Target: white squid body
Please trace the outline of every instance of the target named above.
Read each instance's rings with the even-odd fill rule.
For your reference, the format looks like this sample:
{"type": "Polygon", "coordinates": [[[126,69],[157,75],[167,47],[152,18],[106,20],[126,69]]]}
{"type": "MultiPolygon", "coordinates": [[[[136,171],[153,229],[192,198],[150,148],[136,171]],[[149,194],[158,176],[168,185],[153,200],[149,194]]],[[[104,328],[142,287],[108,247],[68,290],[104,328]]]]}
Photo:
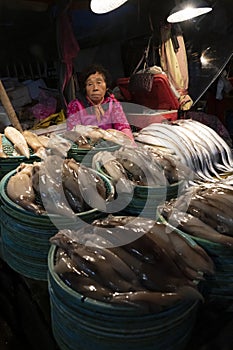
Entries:
{"type": "Polygon", "coordinates": [[[35,199],[35,195],[34,190],[32,184],[32,180],[33,164],[28,164],[22,163],[18,169],[17,173],[11,177],[10,178],[7,184],[6,190],[9,197],[15,202],[19,202],[24,201],[31,202],[33,203],[35,199]]]}

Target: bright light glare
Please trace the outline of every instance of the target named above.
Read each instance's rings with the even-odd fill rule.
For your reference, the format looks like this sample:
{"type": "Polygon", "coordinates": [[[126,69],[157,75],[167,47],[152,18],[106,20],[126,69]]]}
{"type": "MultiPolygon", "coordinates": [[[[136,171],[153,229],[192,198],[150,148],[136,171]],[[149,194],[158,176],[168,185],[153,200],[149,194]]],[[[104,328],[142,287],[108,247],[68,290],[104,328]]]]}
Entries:
{"type": "Polygon", "coordinates": [[[201,55],[200,59],[201,63],[203,66],[207,66],[210,60],[206,57],[203,55],[201,55]]]}
{"type": "Polygon", "coordinates": [[[207,13],[211,11],[213,9],[210,7],[203,7],[199,8],[189,7],[184,8],[186,9],[181,10],[170,15],[167,19],[168,22],[171,23],[175,23],[180,22],[191,19],[196,17],[207,13]]]}
{"type": "Polygon", "coordinates": [[[93,12],[97,14],[101,14],[109,12],[116,9],[117,8],[124,4],[128,0],[91,0],[90,7],[93,12]]]}

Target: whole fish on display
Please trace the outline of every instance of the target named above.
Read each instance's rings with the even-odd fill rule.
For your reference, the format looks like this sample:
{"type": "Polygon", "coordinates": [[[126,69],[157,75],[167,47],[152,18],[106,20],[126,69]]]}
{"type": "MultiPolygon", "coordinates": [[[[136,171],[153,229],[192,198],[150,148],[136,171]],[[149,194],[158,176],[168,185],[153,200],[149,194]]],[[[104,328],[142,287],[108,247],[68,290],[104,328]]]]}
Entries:
{"type": "Polygon", "coordinates": [[[76,231],[63,229],[50,238],[50,242],[57,246],[55,270],[62,280],[84,297],[89,297],[110,303],[126,304],[136,308],[145,308],[157,312],[181,300],[204,300],[197,287],[200,281],[204,280],[206,275],[214,275],[214,265],[211,259],[205,251],[193,241],[180,235],[168,229],[167,225],[147,218],[109,215],[107,218],[95,220],[91,225],[83,227],[76,231]],[[106,240],[117,243],[118,237],[118,244],[107,247],[106,240]],[[128,235],[132,239],[126,243],[128,235]]]}
{"type": "Polygon", "coordinates": [[[15,150],[21,155],[25,156],[26,158],[30,158],[30,151],[27,143],[22,133],[15,128],[11,126],[7,126],[4,130],[4,133],[7,138],[11,141],[14,146],[15,150]]]}

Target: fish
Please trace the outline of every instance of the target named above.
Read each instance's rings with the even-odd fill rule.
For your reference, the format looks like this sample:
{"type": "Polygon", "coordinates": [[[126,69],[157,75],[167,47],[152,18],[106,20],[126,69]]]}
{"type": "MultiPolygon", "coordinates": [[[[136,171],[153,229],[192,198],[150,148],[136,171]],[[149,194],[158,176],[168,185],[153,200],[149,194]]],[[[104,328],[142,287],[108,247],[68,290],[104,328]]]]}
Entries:
{"type": "Polygon", "coordinates": [[[169,149],[166,147],[159,146],[153,145],[146,143],[144,144],[137,144],[145,148],[151,150],[149,151],[161,152],[161,153],[166,154],[172,157],[174,160],[178,160],[178,158],[173,150],[169,149]]]}
{"type": "Polygon", "coordinates": [[[135,140],[137,143],[142,143],[142,144],[160,148],[167,150],[165,151],[173,155],[178,157],[179,160],[183,158],[182,152],[181,154],[179,149],[177,152],[176,148],[176,144],[170,140],[162,139],[164,138],[159,138],[154,135],[147,133],[145,134],[141,132],[136,136],[135,135],[135,140]]]}
{"type": "Polygon", "coordinates": [[[175,157],[176,153],[172,147],[171,146],[171,145],[164,142],[160,139],[157,139],[157,137],[150,133],[144,133],[140,132],[136,135],[135,136],[135,140],[139,146],[140,142],[141,143],[145,146],[147,145],[151,147],[152,146],[156,148],[161,148],[163,149],[170,154],[174,155],[175,157]]]}
{"type": "Polygon", "coordinates": [[[233,163],[233,159],[232,152],[228,144],[220,137],[216,131],[209,127],[204,124],[194,120],[184,120],[178,123],[182,123],[185,125],[189,125],[191,122],[193,125],[193,129],[197,129],[196,130],[203,139],[208,139],[208,142],[211,142],[217,150],[216,155],[218,152],[220,156],[222,161],[222,165],[219,169],[227,171],[232,171],[233,163]]]}
{"type": "Polygon", "coordinates": [[[35,199],[35,192],[33,188],[32,182],[33,164],[20,163],[22,164],[16,169],[16,174],[10,177],[7,183],[6,192],[10,199],[19,205],[23,208],[29,211],[35,212],[36,214],[40,214],[44,211],[40,206],[36,204],[35,199]]]}
{"type": "Polygon", "coordinates": [[[4,152],[2,140],[2,134],[0,134],[0,158],[8,158],[8,155],[4,152]]]}
{"type": "MultiPolygon", "coordinates": [[[[89,206],[93,208],[97,208],[102,211],[106,212],[106,208],[107,202],[106,204],[107,196],[107,191],[105,186],[104,181],[97,173],[94,173],[94,170],[88,168],[81,164],[78,170],[78,175],[80,186],[81,195],[89,206]]],[[[108,199],[110,201],[113,197],[113,192],[108,199]]]]}
{"type": "Polygon", "coordinates": [[[166,178],[168,179],[169,184],[176,183],[180,181],[181,180],[186,180],[191,178],[192,177],[192,173],[188,167],[183,164],[174,157],[164,151],[160,150],[154,148],[146,147],[151,153],[153,157],[155,157],[159,162],[164,170],[166,178]]]}
{"type": "Polygon", "coordinates": [[[116,158],[122,165],[131,175],[133,180],[137,185],[142,186],[167,186],[167,180],[165,176],[164,172],[160,164],[156,162],[156,160],[152,158],[151,154],[145,149],[138,147],[137,148],[133,147],[125,146],[115,151],[114,154],[116,158]]]}
{"type": "Polygon", "coordinates": [[[188,241],[187,237],[183,237],[178,234],[173,227],[170,227],[160,222],[156,222],[151,231],[151,239],[156,239],[157,242],[160,242],[160,245],[169,252],[169,256],[181,267],[185,275],[188,273],[182,267],[186,266],[196,271],[212,275],[214,274],[214,268],[212,259],[208,255],[204,250],[193,241],[188,241]]]}
{"type": "Polygon", "coordinates": [[[93,228],[93,234],[95,234],[99,237],[101,237],[108,242],[108,246],[109,248],[122,246],[127,244],[131,242],[134,242],[148,231],[153,225],[154,221],[147,218],[124,216],[116,216],[109,214],[106,218],[102,219],[97,219],[92,222],[93,228]]]}
{"type": "Polygon", "coordinates": [[[142,291],[123,293],[114,293],[111,299],[111,302],[116,303],[122,303],[128,306],[136,307],[140,307],[147,311],[152,312],[160,312],[167,308],[172,306],[180,301],[185,300],[195,300],[199,301],[204,302],[204,299],[200,292],[194,288],[186,286],[179,288],[174,292],[170,293],[171,292],[162,292],[142,291]]]}
{"type": "Polygon", "coordinates": [[[61,230],[50,238],[50,243],[56,245],[59,252],[54,266],[55,270],[65,282],[85,297],[89,297],[111,303],[117,303],[131,305],[136,308],[146,307],[150,310],[160,310],[181,300],[204,300],[197,288],[198,282],[205,279],[204,273],[210,270],[208,259],[201,247],[191,246],[186,240],[176,236],[175,238],[165,232],[166,225],[162,224],[158,225],[155,220],[140,217],[118,216],[110,215],[106,218],[96,220],[90,225],[86,225],[76,231],[68,229],[61,230]],[[122,239],[122,244],[109,247],[105,244],[122,235],[131,236],[131,241],[126,243],[122,239]]]}
{"type": "Polygon", "coordinates": [[[196,242],[192,240],[188,237],[174,230],[169,233],[170,239],[177,254],[178,258],[176,260],[178,264],[182,264],[180,265],[186,276],[192,269],[192,275],[188,278],[194,278],[197,280],[199,280],[200,275],[206,274],[207,275],[214,275],[215,269],[214,262],[206,252],[206,251],[199,246],[196,242]],[[182,257],[182,259],[179,258],[182,257]],[[193,273],[196,272],[196,274],[193,273]]]}
{"type": "Polygon", "coordinates": [[[204,147],[200,146],[199,142],[195,142],[192,134],[188,132],[188,130],[179,126],[174,125],[171,127],[175,128],[176,131],[181,137],[189,148],[190,149],[193,161],[193,169],[201,180],[214,181],[213,175],[214,175],[219,178],[221,178],[220,177],[213,167],[211,161],[209,160],[208,153],[204,151],[204,147]],[[211,170],[212,174],[208,171],[211,170]]]}
{"type": "Polygon", "coordinates": [[[191,120],[187,120],[187,122],[184,122],[180,120],[176,123],[181,126],[185,129],[187,133],[190,133],[190,137],[192,137],[195,142],[195,144],[198,144],[198,148],[202,150],[201,151],[204,157],[206,164],[210,166],[213,173],[216,177],[219,177],[213,169],[216,169],[218,175],[218,171],[225,171],[229,168],[228,167],[226,168],[221,162],[219,149],[216,145],[214,137],[210,137],[210,135],[203,133],[203,129],[201,130],[193,124],[191,120]]]}
{"type": "Polygon", "coordinates": [[[40,148],[44,147],[42,143],[40,141],[37,135],[34,133],[28,130],[24,130],[22,133],[27,143],[36,154],[40,148]]]}
{"type": "Polygon", "coordinates": [[[47,148],[50,140],[50,137],[45,135],[38,135],[39,142],[42,144],[44,148],[47,148]]]}
{"type": "Polygon", "coordinates": [[[65,159],[63,166],[63,182],[65,189],[66,189],[81,199],[82,197],[82,203],[88,205],[89,208],[102,208],[104,211],[106,208],[106,202],[111,201],[114,195],[113,191],[108,195],[104,181],[100,175],[92,169],[87,167],[82,164],[78,163],[73,159],[65,159]]]}
{"type": "Polygon", "coordinates": [[[105,151],[101,151],[96,153],[93,157],[92,162],[92,168],[98,171],[98,170],[102,169],[108,176],[110,176],[112,182],[115,186],[117,190],[118,194],[123,192],[128,193],[132,193],[134,187],[132,183],[129,179],[125,169],[122,164],[118,161],[117,162],[116,156],[111,152],[105,151]]]}
{"type": "Polygon", "coordinates": [[[169,124],[157,123],[151,124],[141,130],[135,139],[140,141],[144,134],[150,137],[153,135],[158,139],[153,143],[166,142],[169,149],[169,143],[173,142],[173,148],[181,161],[192,169],[196,174],[194,181],[198,182],[203,181],[210,181],[215,182],[219,179],[221,179],[219,172],[233,171],[232,160],[233,158],[231,150],[224,140],[218,135],[215,138],[215,132],[210,128],[206,127],[203,129],[201,123],[186,119],[176,121],[169,124]],[[167,138],[171,140],[166,140],[167,138]]]}
{"type": "Polygon", "coordinates": [[[87,136],[81,135],[76,131],[70,130],[72,131],[66,131],[62,134],[62,138],[63,137],[73,142],[79,148],[85,149],[88,150],[92,149],[94,145],[90,143],[87,136]]]}
{"type": "MultiPolygon", "coordinates": [[[[75,264],[77,264],[79,270],[86,274],[86,276],[93,278],[99,283],[113,291],[126,291],[131,289],[131,282],[135,289],[142,289],[142,288],[135,278],[137,278],[133,272],[125,262],[121,261],[121,259],[112,252],[106,249],[96,247],[84,246],[76,242],[71,245],[69,239],[64,234],[60,240],[59,247],[69,247],[68,254],[72,259],[75,264]]],[[[51,243],[55,242],[51,237],[51,243]]]]}
{"type": "Polygon", "coordinates": [[[92,145],[103,139],[107,141],[112,141],[110,142],[116,143],[117,139],[113,134],[97,126],[89,125],[82,125],[78,124],[72,131],[73,131],[77,132],[79,135],[90,139],[90,144],[92,145]]]}
{"type": "Polygon", "coordinates": [[[155,263],[153,256],[153,246],[159,246],[174,260],[176,264],[179,263],[181,267],[187,266],[189,270],[193,269],[193,273],[198,280],[200,277],[200,272],[212,275],[214,272],[213,262],[205,251],[201,248],[192,240],[190,241],[187,236],[181,238],[174,228],[169,229],[165,224],[155,222],[152,220],[144,218],[116,217],[109,215],[109,217],[103,219],[95,220],[93,224],[95,225],[107,227],[109,233],[109,227],[115,227],[119,226],[116,235],[121,235],[120,229],[126,225],[126,229],[127,235],[130,234],[130,229],[135,230],[135,239],[132,238],[128,243],[124,240],[125,243],[123,249],[128,251],[132,255],[136,257],[141,261],[146,262],[155,263]],[[142,234],[138,235],[139,231],[142,234]],[[139,229],[136,231],[136,227],[139,229]]]}
{"type": "Polygon", "coordinates": [[[198,198],[193,198],[190,202],[187,212],[197,217],[207,224],[209,225],[221,233],[229,235],[233,235],[233,227],[232,210],[232,206],[227,207],[227,211],[223,210],[222,206],[217,203],[219,202],[207,200],[203,198],[202,199],[198,198]]]}
{"type": "MultiPolygon", "coordinates": [[[[159,260],[157,257],[155,265],[146,263],[134,258],[131,254],[127,253],[123,254],[124,246],[123,248],[99,249],[96,247],[90,248],[86,246],[81,247],[79,243],[73,241],[72,246],[68,246],[70,241],[66,241],[66,238],[62,237],[59,246],[68,247],[69,255],[72,256],[77,265],[88,275],[100,282],[100,275],[102,276],[101,281],[104,277],[103,283],[106,287],[110,288],[114,291],[125,288],[127,286],[122,280],[123,277],[126,281],[131,281],[131,287],[128,284],[128,290],[144,289],[143,288],[148,287],[158,291],[162,286],[167,290],[174,290],[176,285],[182,284],[182,281],[188,284],[188,280],[184,277],[175,264],[168,260],[165,254],[160,250],[159,260]],[[96,257],[92,255],[98,253],[102,257],[98,265],[94,264],[96,257]],[[121,279],[117,278],[114,274],[116,270],[121,279]],[[161,271],[160,267],[161,263],[164,267],[161,271]],[[169,265],[172,272],[169,273],[169,265]],[[85,261],[81,258],[85,256],[85,261]],[[170,265],[172,263],[174,271],[170,265]],[[164,270],[168,273],[163,274],[164,270]],[[112,276],[110,279],[109,272],[112,276]],[[108,281],[104,282],[107,277],[108,281]],[[164,269],[166,265],[168,269],[164,269]]],[[[50,242],[54,242],[53,237],[50,242]]],[[[58,234],[55,237],[57,240],[58,234]]]]}
{"type": "Polygon", "coordinates": [[[27,143],[22,133],[15,128],[11,126],[7,126],[4,130],[4,133],[7,138],[11,141],[14,146],[15,149],[19,154],[24,156],[29,159],[30,157],[30,151],[27,143]]]}
{"type": "Polygon", "coordinates": [[[78,176],[79,163],[78,163],[72,159],[67,159],[63,161],[62,181],[65,195],[67,199],[69,204],[73,210],[76,213],[85,211],[90,209],[90,206],[87,204],[82,196],[80,188],[80,184],[78,176]]]}
{"type": "Polygon", "coordinates": [[[135,136],[135,141],[140,141],[141,143],[142,139],[144,143],[147,143],[165,147],[170,151],[173,150],[178,158],[183,164],[188,165],[188,158],[187,158],[179,144],[170,137],[167,137],[167,136],[160,133],[153,132],[153,137],[148,131],[148,134],[145,134],[143,129],[142,129],[140,134],[136,137],[135,136]],[[153,139],[155,141],[152,141],[152,137],[153,139]]]}
{"type": "Polygon", "coordinates": [[[192,187],[186,191],[178,198],[174,201],[170,202],[170,205],[166,204],[162,210],[166,217],[169,217],[173,218],[173,226],[175,221],[175,219],[178,212],[186,213],[190,214],[212,228],[214,230],[221,234],[229,236],[233,236],[233,221],[232,217],[233,197],[233,188],[223,182],[220,181],[215,184],[211,183],[207,183],[192,187]]]}
{"type": "MultiPolygon", "coordinates": [[[[136,249],[134,242],[125,246],[123,246],[123,250],[128,251],[128,259],[125,254],[125,260],[127,263],[131,262],[131,267],[138,275],[140,281],[146,289],[155,291],[159,291],[163,290],[168,292],[174,292],[178,286],[187,285],[196,286],[196,281],[193,281],[193,278],[190,279],[188,275],[187,277],[180,268],[175,262],[172,257],[168,251],[162,248],[159,241],[152,241],[151,236],[147,234],[139,239],[141,246],[141,251],[145,250],[145,252],[147,259],[143,261],[142,256],[138,255],[138,251],[139,241],[136,249]],[[133,256],[137,261],[137,263],[131,260],[133,256]],[[154,262],[152,262],[152,255],[154,258],[154,262]],[[148,245],[145,244],[148,239],[148,245]]],[[[119,252],[120,256],[123,254],[119,252]]]]}
{"type": "Polygon", "coordinates": [[[191,169],[195,169],[194,165],[196,161],[197,163],[196,154],[191,148],[192,145],[187,143],[177,130],[171,125],[170,124],[156,123],[157,124],[152,124],[147,127],[143,129],[143,132],[147,131],[151,129],[159,138],[161,134],[162,138],[170,138],[180,149],[180,150],[183,154],[186,160],[186,165],[190,167],[191,169]]]}
{"type": "Polygon", "coordinates": [[[56,253],[55,257],[56,261],[54,268],[54,272],[58,274],[63,281],[71,288],[78,293],[82,294],[86,297],[93,297],[94,294],[96,300],[103,300],[111,297],[112,293],[111,290],[104,287],[99,283],[93,279],[85,275],[78,267],[74,262],[63,249],[59,248],[56,253]]]}
{"type": "Polygon", "coordinates": [[[227,247],[233,248],[233,238],[226,235],[220,233],[209,225],[203,222],[203,221],[191,214],[177,211],[175,212],[173,211],[172,215],[168,216],[168,220],[171,225],[173,225],[189,235],[207,240],[216,243],[224,245],[227,247]]]}
{"type": "Polygon", "coordinates": [[[134,141],[127,135],[125,133],[115,129],[107,129],[106,131],[114,136],[116,139],[115,143],[122,145],[133,145],[134,143],[134,141]]]}
{"type": "Polygon", "coordinates": [[[111,299],[112,295],[112,291],[108,288],[104,287],[101,283],[98,283],[95,279],[85,276],[85,274],[81,274],[80,276],[77,276],[77,273],[71,272],[66,272],[64,273],[60,273],[59,275],[62,280],[71,288],[83,296],[82,300],[85,301],[85,298],[93,298],[96,300],[108,302],[111,299]]]}
{"type": "Polygon", "coordinates": [[[39,186],[40,196],[44,207],[48,214],[57,214],[71,219],[71,222],[75,222],[76,218],[75,214],[68,202],[65,195],[62,180],[63,159],[58,155],[48,155],[43,161],[40,165],[39,180],[39,186]]]}

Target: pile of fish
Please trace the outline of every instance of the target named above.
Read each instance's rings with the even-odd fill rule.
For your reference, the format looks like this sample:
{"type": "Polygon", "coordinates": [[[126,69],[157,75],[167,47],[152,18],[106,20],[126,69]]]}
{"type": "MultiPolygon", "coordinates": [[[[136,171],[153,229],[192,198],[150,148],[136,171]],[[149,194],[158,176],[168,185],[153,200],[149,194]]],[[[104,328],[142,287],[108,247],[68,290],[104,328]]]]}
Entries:
{"type": "Polygon", "coordinates": [[[95,207],[97,201],[99,200],[101,204],[106,201],[111,197],[107,191],[105,183],[102,177],[97,173],[72,159],[63,159],[57,155],[48,156],[44,161],[31,164],[22,163],[18,166],[14,175],[10,176],[6,186],[6,192],[10,199],[25,209],[33,212],[37,214],[42,214],[46,212],[53,213],[71,217],[76,213],[83,212],[95,207]]]}
{"type": "Polygon", "coordinates": [[[39,136],[28,130],[24,130],[22,133],[15,128],[11,126],[7,126],[4,130],[4,135],[0,134],[0,158],[7,158],[11,156],[23,156],[30,159],[30,153],[38,154],[36,155],[40,156],[42,152],[43,153],[45,148],[48,146],[49,138],[45,136],[39,136]],[[8,146],[3,142],[3,135],[13,144],[14,150],[11,155],[9,155],[5,148],[8,146]]]}
{"type": "Polygon", "coordinates": [[[62,135],[62,137],[66,138],[71,141],[75,144],[81,149],[91,149],[94,147],[98,147],[103,146],[106,142],[111,145],[111,144],[128,145],[132,145],[133,142],[127,135],[120,131],[113,129],[109,129],[105,130],[96,126],[90,125],[78,125],[71,131],[65,131],[62,135]]]}
{"type": "Polygon", "coordinates": [[[63,229],[51,238],[50,242],[57,246],[55,257],[54,270],[68,286],[85,297],[89,297],[109,303],[116,303],[155,312],[160,311],[182,300],[204,300],[198,289],[198,282],[205,280],[206,276],[214,274],[215,267],[209,256],[200,246],[171,230],[167,230],[167,226],[150,219],[139,217],[109,215],[107,218],[95,220],[91,225],[87,225],[76,231],[63,229]]]}
{"type": "Polygon", "coordinates": [[[170,156],[159,150],[146,148],[146,147],[123,146],[114,152],[100,151],[93,156],[92,167],[97,170],[101,170],[111,177],[113,183],[118,183],[118,186],[122,185],[122,188],[126,188],[130,186],[129,182],[134,185],[141,186],[167,186],[190,177],[190,170],[180,162],[176,161],[170,156]]]}
{"type": "Polygon", "coordinates": [[[142,129],[135,137],[135,141],[139,144],[148,145],[165,150],[177,158],[184,164],[190,168],[195,174],[196,182],[209,181],[213,182],[221,178],[220,174],[228,172],[233,172],[233,158],[232,151],[229,146],[214,130],[199,122],[189,119],[178,120],[169,124],[167,123],[154,123],[142,129]]]}
{"type": "Polygon", "coordinates": [[[211,242],[218,243],[233,249],[233,219],[232,215],[233,211],[233,187],[226,179],[218,182],[219,183],[204,183],[191,187],[177,199],[173,199],[160,208],[160,212],[171,225],[178,228],[189,235],[201,238],[211,242]]]}

